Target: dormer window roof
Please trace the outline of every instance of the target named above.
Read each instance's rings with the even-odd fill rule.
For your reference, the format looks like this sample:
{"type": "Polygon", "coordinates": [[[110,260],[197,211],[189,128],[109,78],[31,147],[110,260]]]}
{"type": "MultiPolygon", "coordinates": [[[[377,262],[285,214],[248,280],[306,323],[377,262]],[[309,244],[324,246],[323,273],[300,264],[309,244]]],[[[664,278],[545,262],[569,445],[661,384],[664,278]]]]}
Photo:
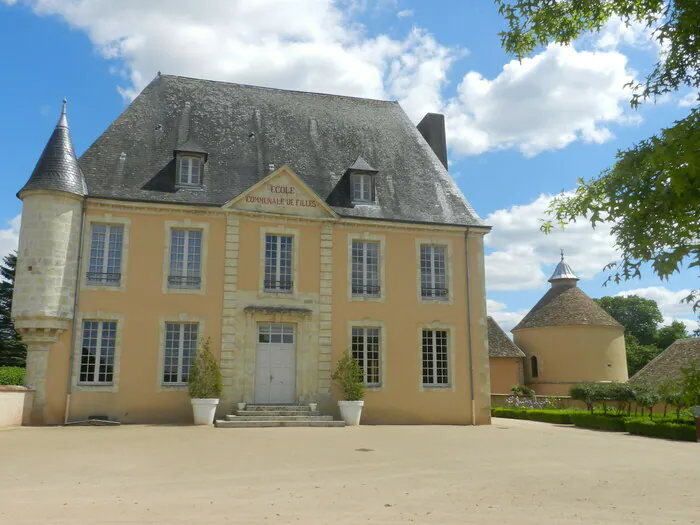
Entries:
{"type": "Polygon", "coordinates": [[[208,155],[206,151],[192,140],[188,140],[183,143],[178,145],[174,151],[177,166],[176,185],[181,186],[202,186],[203,182],[203,177],[204,165],[207,161],[208,155]]]}
{"type": "Polygon", "coordinates": [[[364,159],[360,155],[348,170],[350,191],[350,196],[352,204],[372,204],[376,202],[375,180],[375,176],[378,171],[374,168],[364,159]]]}

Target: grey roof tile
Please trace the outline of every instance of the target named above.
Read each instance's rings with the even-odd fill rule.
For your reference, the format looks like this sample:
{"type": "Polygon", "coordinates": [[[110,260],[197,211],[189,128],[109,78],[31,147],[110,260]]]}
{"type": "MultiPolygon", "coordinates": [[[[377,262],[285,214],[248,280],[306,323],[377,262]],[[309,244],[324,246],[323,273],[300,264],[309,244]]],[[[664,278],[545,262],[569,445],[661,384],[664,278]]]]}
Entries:
{"type": "Polygon", "coordinates": [[[680,379],[681,375],[681,368],[689,367],[695,363],[700,364],[700,338],[689,338],[677,340],[629,379],[629,382],[633,384],[649,384],[658,386],[665,382],[680,379]]]}
{"type": "Polygon", "coordinates": [[[369,172],[376,172],[378,171],[369,164],[365,159],[360,156],[358,157],[349,169],[350,170],[369,172]]]}
{"type": "Polygon", "coordinates": [[[61,191],[83,196],[87,195],[87,187],[75,154],[70,134],[66,113],[66,103],[64,99],[62,112],[58,122],[41,155],[28,181],[18,193],[28,190],[48,190],[61,191]]]}
{"type": "Polygon", "coordinates": [[[488,339],[489,357],[523,358],[525,355],[522,351],[507,335],[492,317],[488,315],[488,339]]]}
{"type": "Polygon", "coordinates": [[[163,75],[155,78],[79,159],[91,196],[109,199],[221,206],[269,174],[269,165],[288,165],[322,198],[342,216],[426,223],[484,226],[430,147],[397,103],[340,96],[289,91],[163,75]],[[203,190],[195,192],[176,188],[173,152],[183,140],[192,140],[210,155],[203,174],[203,190]],[[370,206],[351,206],[346,173],[359,155],[378,171],[376,186],[377,204],[370,206]],[[118,162],[122,152],[127,153],[126,162],[118,162]]]}

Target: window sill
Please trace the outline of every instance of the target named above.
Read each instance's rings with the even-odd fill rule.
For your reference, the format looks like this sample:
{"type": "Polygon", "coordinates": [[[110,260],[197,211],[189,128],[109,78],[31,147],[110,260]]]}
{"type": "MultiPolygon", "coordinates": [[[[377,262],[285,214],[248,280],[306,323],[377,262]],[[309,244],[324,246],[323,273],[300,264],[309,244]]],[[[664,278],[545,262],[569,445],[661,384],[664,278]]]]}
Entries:
{"type": "Polygon", "coordinates": [[[420,387],[424,390],[435,391],[445,390],[449,390],[452,389],[452,385],[448,384],[444,385],[426,385],[424,384],[420,387]]]}
{"type": "Polygon", "coordinates": [[[79,392],[93,392],[114,393],[118,391],[118,387],[113,383],[79,383],[74,386],[74,391],[79,392]]]}
{"type": "Polygon", "coordinates": [[[199,192],[204,192],[205,188],[202,186],[198,185],[194,185],[176,184],[175,189],[178,190],[183,190],[199,192]]]}

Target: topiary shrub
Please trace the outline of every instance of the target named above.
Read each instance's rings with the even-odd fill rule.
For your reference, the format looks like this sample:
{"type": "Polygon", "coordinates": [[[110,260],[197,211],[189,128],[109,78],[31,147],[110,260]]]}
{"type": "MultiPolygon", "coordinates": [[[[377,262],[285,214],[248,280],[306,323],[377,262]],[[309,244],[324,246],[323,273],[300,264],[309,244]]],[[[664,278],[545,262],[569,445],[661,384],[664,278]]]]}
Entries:
{"type": "Polygon", "coordinates": [[[17,367],[0,367],[0,385],[7,385],[20,386],[24,385],[25,375],[25,368],[17,367]]]}
{"type": "Polygon", "coordinates": [[[581,384],[572,386],[570,390],[570,395],[572,399],[584,402],[587,408],[592,415],[593,409],[597,396],[596,384],[592,383],[583,383],[581,384]]]}
{"type": "Polygon", "coordinates": [[[644,410],[649,409],[649,417],[653,418],[653,406],[661,400],[661,397],[658,390],[654,386],[643,384],[633,386],[634,395],[636,404],[642,409],[642,415],[644,415],[644,410]]]}
{"type": "Polygon", "coordinates": [[[188,382],[189,396],[194,399],[209,399],[220,398],[222,390],[222,378],[219,365],[211,350],[211,339],[208,338],[202,342],[194,362],[191,367],[188,382]]]}
{"type": "Polygon", "coordinates": [[[570,418],[572,423],[577,427],[601,430],[621,432],[625,432],[625,423],[624,418],[616,416],[601,415],[582,412],[571,413],[570,418]]]}
{"type": "Polygon", "coordinates": [[[493,417],[497,417],[535,421],[559,424],[571,424],[570,414],[570,410],[550,410],[528,409],[522,409],[503,407],[492,407],[491,414],[493,417]]]}
{"type": "Polygon", "coordinates": [[[337,365],[336,369],[332,374],[331,378],[338,383],[343,394],[344,400],[349,401],[358,401],[363,399],[365,391],[364,374],[362,369],[357,361],[353,356],[351,350],[347,350],[337,365]]]}
{"type": "Polygon", "coordinates": [[[642,417],[643,418],[625,418],[625,430],[631,434],[652,437],[661,438],[684,441],[696,442],[696,431],[694,426],[667,422],[654,422],[642,417]]]}

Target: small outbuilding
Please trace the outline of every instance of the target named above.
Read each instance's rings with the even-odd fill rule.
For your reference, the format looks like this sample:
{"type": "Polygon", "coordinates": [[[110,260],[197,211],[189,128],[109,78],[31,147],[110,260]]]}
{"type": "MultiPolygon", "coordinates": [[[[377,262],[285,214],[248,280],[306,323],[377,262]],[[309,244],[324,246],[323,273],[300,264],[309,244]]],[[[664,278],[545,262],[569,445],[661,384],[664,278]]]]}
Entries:
{"type": "Polygon", "coordinates": [[[523,383],[523,359],[525,355],[507,335],[492,317],[488,315],[488,338],[491,394],[509,394],[513,385],[519,385],[523,383]]]}
{"type": "Polygon", "coordinates": [[[666,382],[675,380],[680,378],[682,373],[682,369],[689,367],[695,363],[700,364],[700,338],[687,338],[685,339],[678,339],[665,350],[630,378],[629,382],[632,384],[649,384],[658,386],[666,382]]]}

